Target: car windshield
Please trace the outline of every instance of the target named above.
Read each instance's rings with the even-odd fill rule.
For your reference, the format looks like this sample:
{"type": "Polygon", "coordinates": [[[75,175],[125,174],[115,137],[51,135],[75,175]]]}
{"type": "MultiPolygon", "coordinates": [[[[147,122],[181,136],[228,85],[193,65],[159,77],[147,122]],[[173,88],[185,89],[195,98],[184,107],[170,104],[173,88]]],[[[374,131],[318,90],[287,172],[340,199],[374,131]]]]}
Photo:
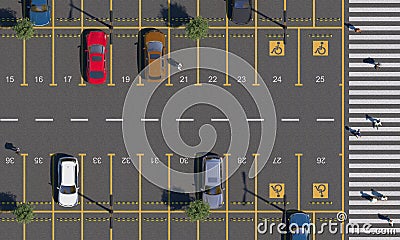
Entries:
{"type": "Polygon", "coordinates": [[[97,53],[104,54],[104,50],[105,50],[103,46],[99,45],[92,45],[91,47],[90,45],[89,52],[92,53],[97,53]]]}
{"type": "Polygon", "coordinates": [[[160,54],[150,54],[150,59],[158,59],[160,56],[160,54]]]}
{"type": "Polygon", "coordinates": [[[34,12],[46,12],[48,10],[48,6],[46,5],[32,5],[31,10],[34,12]]]}
{"type": "Polygon", "coordinates": [[[92,56],[92,61],[97,61],[95,62],[102,61],[102,57],[100,56],[92,56]]]}
{"type": "Polygon", "coordinates": [[[211,188],[206,190],[206,194],[211,195],[218,195],[222,193],[221,187],[219,186],[215,186],[217,187],[213,187],[211,188]]]}
{"type": "Polygon", "coordinates": [[[90,77],[95,79],[99,79],[104,77],[104,73],[100,71],[92,71],[94,72],[90,72],[90,77]]]}
{"type": "Polygon", "coordinates": [[[250,7],[249,3],[247,2],[249,1],[243,0],[238,0],[236,1],[235,2],[234,8],[235,7],[237,9],[246,9],[250,7]]]}
{"type": "Polygon", "coordinates": [[[76,193],[76,189],[75,186],[61,186],[60,191],[63,194],[71,194],[76,193]]]}
{"type": "Polygon", "coordinates": [[[162,43],[158,41],[150,41],[147,46],[148,50],[148,52],[161,52],[163,47],[162,43]]]}

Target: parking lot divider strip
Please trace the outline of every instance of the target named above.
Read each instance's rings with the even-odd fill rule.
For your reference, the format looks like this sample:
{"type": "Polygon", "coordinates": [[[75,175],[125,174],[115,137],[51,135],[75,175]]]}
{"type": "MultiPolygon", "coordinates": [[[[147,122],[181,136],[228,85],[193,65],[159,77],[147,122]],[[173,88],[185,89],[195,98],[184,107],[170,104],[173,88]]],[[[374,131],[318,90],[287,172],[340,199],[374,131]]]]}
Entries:
{"type": "MultiPolygon", "coordinates": [[[[341,208],[341,212],[345,212],[345,157],[344,153],[345,149],[344,131],[345,123],[345,101],[344,103],[345,97],[345,87],[344,83],[345,75],[345,68],[344,61],[345,63],[344,57],[345,52],[344,50],[345,44],[344,46],[345,41],[344,36],[345,38],[345,29],[346,31],[344,24],[345,14],[344,12],[345,4],[344,0],[342,0],[341,11],[341,20],[342,18],[341,25],[341,40],[342,38],[341,47],[341,87],[341,118],[342,122],[341,127],[341,164],[341,182],[342,180],[341,189],[341,202],[342,206],[341,208]]],[[[346,238],[345,237],[344,233],[341,233],[341,239],[343,240],[346,238]]],[[[344,226],[344,220],[341,224],[342,230],[344,226]]]]}

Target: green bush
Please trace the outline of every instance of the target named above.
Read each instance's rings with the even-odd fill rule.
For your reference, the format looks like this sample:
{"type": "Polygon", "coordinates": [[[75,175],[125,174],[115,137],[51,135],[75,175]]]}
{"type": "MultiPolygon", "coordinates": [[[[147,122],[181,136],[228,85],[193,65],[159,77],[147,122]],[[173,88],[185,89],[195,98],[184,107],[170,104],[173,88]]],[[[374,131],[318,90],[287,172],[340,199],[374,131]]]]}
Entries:
{"type": "Polygon", "coordinates": [[[16,25],[12,27],[15,32],[17,38],[23,40],[27,40],[31,38],[33,36],[34,32],[33,25],[29,18],[25,18],[18,20],[16,25]]]}
{"type": "Polygon", "coordinates": [[[210,212],[210,207],[208,203],[205,203],[201,200],[197,200],[192,202],[191,202],[189,206],[186,209],[186,214],[192,222],[199,220],[202,221],[206,219],[209,216],[210,212]]]}
{"type": "Polygon", "coordinates": [[[189,39],[194,40],[202,39],[203,38],[207,35],[209,27],[208,21],[200,16],[198,16],[190,21],[186,26],[186,33],[189,39]]]}
{"type": "Polygon", "coordinates": [[[33,214],[33,209],[34,209],[31,205],[23,203],[23,204],[18,205],[16,209],[13,210],[13,213],[16,217],[17,222],[26,224],[31,222],[35,216],[34,212],[33,214]]]}

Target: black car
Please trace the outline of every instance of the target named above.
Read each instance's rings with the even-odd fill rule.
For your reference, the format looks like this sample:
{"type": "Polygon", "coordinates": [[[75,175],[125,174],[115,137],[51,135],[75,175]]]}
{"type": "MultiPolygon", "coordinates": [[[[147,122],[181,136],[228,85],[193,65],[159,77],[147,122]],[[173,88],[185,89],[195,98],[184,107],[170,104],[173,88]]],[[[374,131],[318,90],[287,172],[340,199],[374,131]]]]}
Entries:
{"type": "Polygon", "coordinates": [[[226,0],[227,8],[227,12],[228,18],[232,21],[237,24],[246,24],[251,20],[252,16],[252,0],[226,0]]]}

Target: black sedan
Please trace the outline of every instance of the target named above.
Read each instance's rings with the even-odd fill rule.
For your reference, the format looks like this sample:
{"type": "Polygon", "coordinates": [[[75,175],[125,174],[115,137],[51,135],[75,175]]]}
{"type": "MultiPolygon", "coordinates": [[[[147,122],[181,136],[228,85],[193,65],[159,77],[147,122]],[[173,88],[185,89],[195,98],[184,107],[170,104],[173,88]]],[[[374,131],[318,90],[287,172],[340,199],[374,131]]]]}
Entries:
{"type": "Polygon", "coordinates": [[[225,0],[227,5],[227,14],[229,19],[235,23],[241,25],[246,24],[251,20],[252,16],[252,0],[225,0]]]}

